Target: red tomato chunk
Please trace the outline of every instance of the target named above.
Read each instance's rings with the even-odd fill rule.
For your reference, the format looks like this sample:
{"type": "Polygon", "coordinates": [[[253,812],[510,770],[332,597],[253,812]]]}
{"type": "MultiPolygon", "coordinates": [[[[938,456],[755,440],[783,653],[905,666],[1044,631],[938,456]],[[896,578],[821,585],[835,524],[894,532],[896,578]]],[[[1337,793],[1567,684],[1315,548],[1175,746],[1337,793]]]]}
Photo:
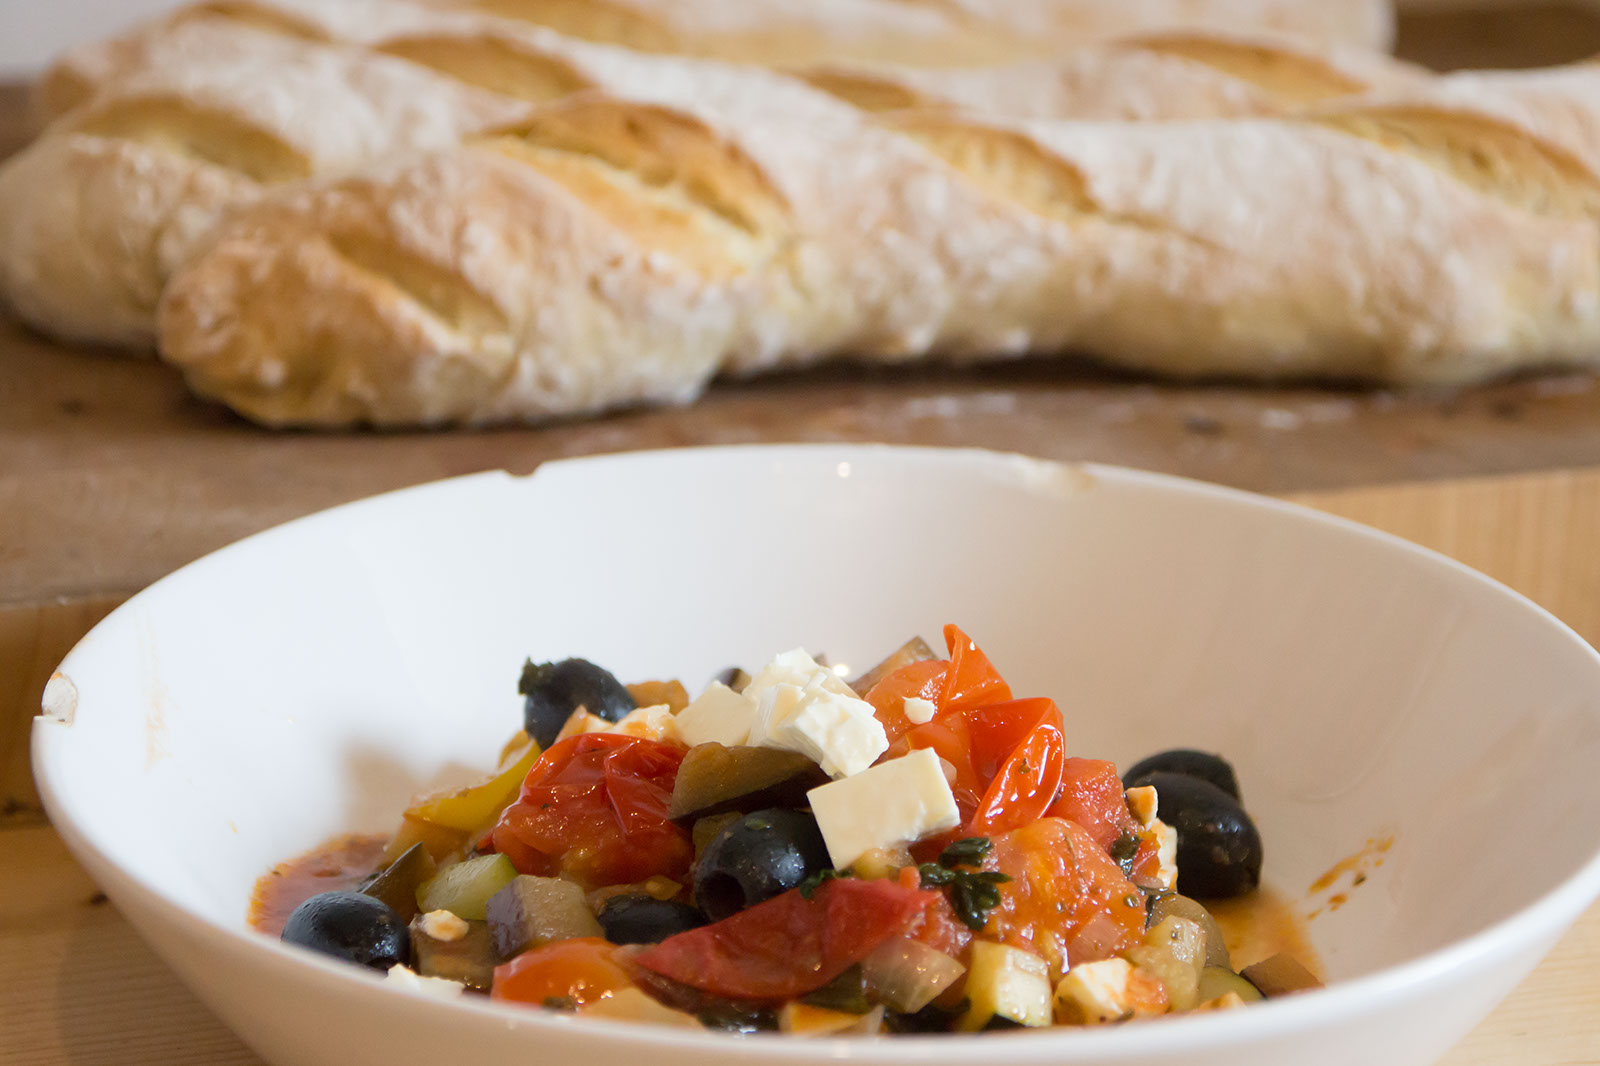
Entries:
{"type": "Polygon", "coordinates": [[[935,894],[888,880],[865,881],[851,879],[827,881],[807,900],[795,889],[711,925],[678,934],[643,952],[636,960],[641,967],[700,991],[731,998],[780,1000],[802,995],[827,984],[891,937],[907,933],[935,900],[935,894]]]}
{"type": "Polygon", "coordinates": [[[518,802],[507,809],[491,835],[494,849],[507,855],[519,872],[544,876],[563,875],[588,889],[644,880],[656,874],[683,881],[694,856],[688,832],[666,818],[674,781],[685,750],[679,745],[612,734],[586,734],[562,740],[543,753],[525,779],[518,802]]]}

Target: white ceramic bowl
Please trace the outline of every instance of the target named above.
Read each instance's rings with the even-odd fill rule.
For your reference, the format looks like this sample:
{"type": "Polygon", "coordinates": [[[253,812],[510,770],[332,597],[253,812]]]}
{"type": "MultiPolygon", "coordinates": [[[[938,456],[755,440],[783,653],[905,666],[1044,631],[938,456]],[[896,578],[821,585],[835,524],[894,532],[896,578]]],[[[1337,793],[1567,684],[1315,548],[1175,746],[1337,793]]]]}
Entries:
{"type": "Polygon", "coordinates": [[[277,1064],[515,1063],[731,1066],[755,1052],[775,1063],[1115,1063],[1181,1062],[1187,1066],[1432,1062],[1493,1008],[1600,892],[1600,657],[1547,613],[1479,575],[1404,542],[1302,509],[1205,485],[1116,469],[1067,467],[981,452],[826,446],[679,451],[549,463],[529,478],[484,474],[390,494],[294,522],[203,559],[155,585],[110,616],[65,660],[34,733],[35,772],[53,822],[117,905],[198,994],[268,1060],[277,1064]],[[802,644],[858,666],[950,620],[978,638],[1019,693],[1057,697],[1076,752],[1122,761],[1176,745],[1222,750],[1235,762],[1266,841],[1266,880],[1292,896],[1371,838],[1393,836],[1393,849],[1345,905],[1310,924],[1332,987],[1243,1011],[1100,1030],[832,1042],[682,1033],[494,1005],[424,1001],[385,987],[376,976],[284,946],[245,928],[251,883],[272,864],[345,830],[386,831],[411,793],[487,765],[521,717],[514,685],[523,656],[588,655],[626,677],[679,676],[696,685],[720,668],[802,644]]]}

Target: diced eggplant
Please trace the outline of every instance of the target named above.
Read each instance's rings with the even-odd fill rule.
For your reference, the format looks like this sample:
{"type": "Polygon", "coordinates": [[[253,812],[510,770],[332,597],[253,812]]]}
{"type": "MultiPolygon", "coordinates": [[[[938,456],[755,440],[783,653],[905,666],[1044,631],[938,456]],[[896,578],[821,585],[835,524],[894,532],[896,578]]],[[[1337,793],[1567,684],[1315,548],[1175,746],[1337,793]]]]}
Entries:
{"type": "Polygon", "coordinates": [[[983,940],[973,940],[965,991],[969,1002],[968,1010],[958,1019],[956,1026],[959,1030],[973,1032],[986,1029],[996,1017],[1030,1027],[1050,1025],[1052,1018],[1052,995],[1048,965],[1043,958],[1020,948],[983,940]]]}
{"type": "Polygon", "coordinates": [[[1294,957],[1286,953],[1279,953],[1240,971],[1240,975],[1269,999],[1324,987],[1322,982],[1294,957]]]}
{"type": "Polygon", "coordinates": [[[438,868],[436,862],[421,842],[411,846],[397,859],[365,884],[360,890],[365,894],[381,900],[395,911],[405,923],[418,914],[417,891],[421,884],[435,876],[438,868]]]}
{"type": "Polygon", "coordinates": [[[418,888],[417,901],[420,911],[448,910],[464,920],[485,921],[489,899],[519,875],[506,855],[494,854],[471,858],[445,868],[418,888]]]}
{"type": "Polygon", "coordinates": [[[581,937],[600,937],[604,935],[601,925],[589,907],[583,890],[575,883],[557,878],[517,875],[489,899],[486,908],[487,922],[496,948],[502,958],[509,959],[530,949],[556,941],[581,937]]]}
{"type": "Polygon", "coordinates": [[[1209,1003],[1231,994],[1246,1002],[1258,1001],[1263,998],[1261,993],[1257,988],[1244,978],[1225,967],[1207,966],[1202,972],[1199,984],[1199,998],[1202,1005],[1209,1003]]]}
{"type": "Polygon", "coordinates": [[[640,708],[661,705],[667,705],[673,714],[681,712],[690,702],[689,694],[681,682],[676,680],[667,681],[647,681],[624,686],[640,708]]]}
{"type": "Polygon", "coordinates": [[[478,991],[488,991],[492,984],[494,967],[501,961],[496,951],[487,923],[483,921],[464,921],[465,931],[458,936],[444,937],[433,935],[427,914],[420,914],[409,923],[414,968],[419,975],[456,981],[478,991]]]}
{"type": "Polygon", "coordinates": [[[808,1006],[857,1015],[864,1013],[871,1007],[863,969],[859,964],[850,967],[833,980],[821,987],[800,997],[799,1002],[808,1006]]]}
{"type": "Polygon", "coordinates": [[[850,683],[852,690],[863,696],[887,676],[912,663],[931,660],[939,658],[932,648],[920,637],[914,637],[870,670],[850,683]]]}
{"type": "Polygon", "coordinates": [[[736,809],[746,811],[766,807],[787,807],[804,806],[806,792],[830,780],[813,761],[796,752],[760,747],[729,747],[712,743],[693,746],[684,758],[677,775],[668,816],[673,819],[714,814],[736,809]]]}

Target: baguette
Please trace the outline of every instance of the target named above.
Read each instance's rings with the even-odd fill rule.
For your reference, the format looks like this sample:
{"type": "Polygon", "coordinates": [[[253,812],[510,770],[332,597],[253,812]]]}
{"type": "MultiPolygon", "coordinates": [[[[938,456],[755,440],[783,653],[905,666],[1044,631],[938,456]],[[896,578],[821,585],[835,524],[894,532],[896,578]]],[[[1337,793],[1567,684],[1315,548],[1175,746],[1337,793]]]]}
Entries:
{"type": "Polygon", "coordinates": [[[153,309],[169,274],[198,248],[224,213],[279,186],[312,176],[348,172],[384,154],[445,146],[526,112],[524,103],[461,83],[409,62],[344,46],[311,45],[244,27],[195,20],[173,30],[147,66],[127,73],[117,87],[73,112],[0,169],[0,291],[21,318],[50,333],[71,339],[138,347],[153,342],[153,309]]]}
{"type": "Polygon", "coordinates": [[[833,61],[861,64],[974,65],[1053,57],[1061,48],[1157,28],[1226,32],[1262,30],[1294,33],[1309,40],[1385,50],[1393,43],[1393,10],[1388,0],[1077,0],[813,0],[798,5],[788,0],[742,0],[737,4],[714,0],[467,0],[479,9],[548,26],[570,35],[644,51],[667,52],[788,68],[833,61]]]}
{"type": "Polygon", "coordinates": [[[1463,383],[1529,365],[1590,363],[1600,355],[1600,181],[1571,148],[1511,122],[1437,104],[1405,110],[1388,101],[1331,105],[1303,118],[1242,118],[1153,125],[1009,120],[950,112],[867,113],[776,76],[684,60],[675,72],[552,105],[506,131],[349,181],[303,189],[239,213],[209,250],[172,280],[160,309],[161,350],[196,389],[267,425],[433,425],[534,419],[694,397],[717,372],[740,373],[839,355],[887,361],[1081,350],[1125,366],[1177,376],[1332,377],[1394,383],[1463,383]]]}
{"type": "MultiPolygon", "coordinates": [[[[593,88],[626,96],[654,78],[684,78],[681,62],[573,40],[539,27],[401,3],[303,6],[307,0],[289,0],[276,9],[257,3],[179,15],[172,23],[76,53],[59,66],[53,96],[71,97],[70,85],[98,84],[97,96],[60,119],[47,135],[0,170],[0,292],[20,316],[41,330],[69,338],[138,347],[152,343],[156,300],[173,270],[197,253],[226,213],[292,181],[351,172],[387,154],[447,146],[474,132],[515,120],[535,105],[593,88]]],[[[917,105],[1045,117],[1152,119],[1274,113],[1302,102],[1367,91],[1397,91],[1421,78],[1414,70],[1383,57],[1319,51],[1285,39],[1168,35],[1076,48],[1051,64],[952,71],[942,82],[919,70],[833,70],[812,74],[815,83],[862,107],[893,92],[917,105]]],[[[721,69],[707,60],[694,71],[721,69]]]]}
{"type": "MultiPolygon", "coordinates": [[[[574,37],[646,51],[673,52],[791,68],[829,63],[933,66],[995,64],[1054,58],[1066,47],[1150,30],[1184,28],[1223,33],[1278,31],[1323,44],[1386,49],[1393,35],[1389,0],[1027,0],[737,0],[440,0],[436,7],[482,12],[536,23],[574,37]]],[[[224,19],[308,41],[370,44],[413,27],[420,16],[406,4],[367,0],[203,0],[160,21],[114,39],[77,48],[55,63],[42,81],[38,100],[46,118],[55,118],[80,105],[126,69],[146,64],[150,43],[189,19],[224,19]]]]}

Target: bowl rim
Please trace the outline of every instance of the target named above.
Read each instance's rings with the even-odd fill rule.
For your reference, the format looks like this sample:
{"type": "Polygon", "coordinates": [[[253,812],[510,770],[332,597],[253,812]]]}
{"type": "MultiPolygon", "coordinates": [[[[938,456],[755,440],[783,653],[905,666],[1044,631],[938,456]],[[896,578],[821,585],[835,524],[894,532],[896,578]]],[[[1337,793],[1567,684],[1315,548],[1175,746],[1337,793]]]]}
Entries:
{"type": "MultiPolygon", "coordinates": [[[[1300,503],[1200,480],[1103,463],[1054,460],[979,448],[847,443],[747,444],[636,450],[548,460],[524,475],[493,469],[388,490],[289,520],[216,549],[153,582],[120,605],[78,642],[57,668],[67,667],[97,632],[123,623],[121,617],[168,582],[249,545],[321,524],[341,522],[354,512],[473,483],[527,486],[548,468],[738,458],[830,464],[880,461],[949,464],[1052,482],[1068,475],[1201,497],[1380,544],[1491,592],[1553,627],[1552,636],[1570,642],[1599,669],[1600,653],[1551,612],[1502,583],[1450,557],[1392,534],[1300,503]]],[[[1378,1003],[1392,1003],[1423,992],[1428,985],[1514,955],[1518,946],[1558,936],[1600,895],[1599,847],[1579,868],[1512,913],[1442,947],[1304,995],[1268,1001],[1244,1011],[1177,1016],[1156,1025],[1083,1029],[1056,1026],[1006,1034],[1004,1047],[1011,1058],[1085,1061],[1100,1056],[1154,1055],[1264,1040],[1362,1015],[1378,1003]]],[[[891,1063],[910,1053],[922,1060],[966,1066],[976,1034],[903,1035],[890,1039],[838,1038],[798,1040],[777,1032],[739,1035],[585,1018],[472,996],[447,1001],[412,995],[406,1009],[423,1017],[440,1010],[535,1032],[546,1027],[643,1047],[677,1049],[714,1057],[746,1054],[756,1039],[763,1053],[787,1062],[825,1058],[891,1063]]],[[[392,996],[382,976],[197,913],[120,865],[81,827],[51,773],[67,735],[60,722],[42,713],[32,720],[31,770],[50,824],[113,898],[126,894],[148,910],[226,942],[234,951],[263,952],[267,958],[343,984],[350,994],[392,996]]]]}

